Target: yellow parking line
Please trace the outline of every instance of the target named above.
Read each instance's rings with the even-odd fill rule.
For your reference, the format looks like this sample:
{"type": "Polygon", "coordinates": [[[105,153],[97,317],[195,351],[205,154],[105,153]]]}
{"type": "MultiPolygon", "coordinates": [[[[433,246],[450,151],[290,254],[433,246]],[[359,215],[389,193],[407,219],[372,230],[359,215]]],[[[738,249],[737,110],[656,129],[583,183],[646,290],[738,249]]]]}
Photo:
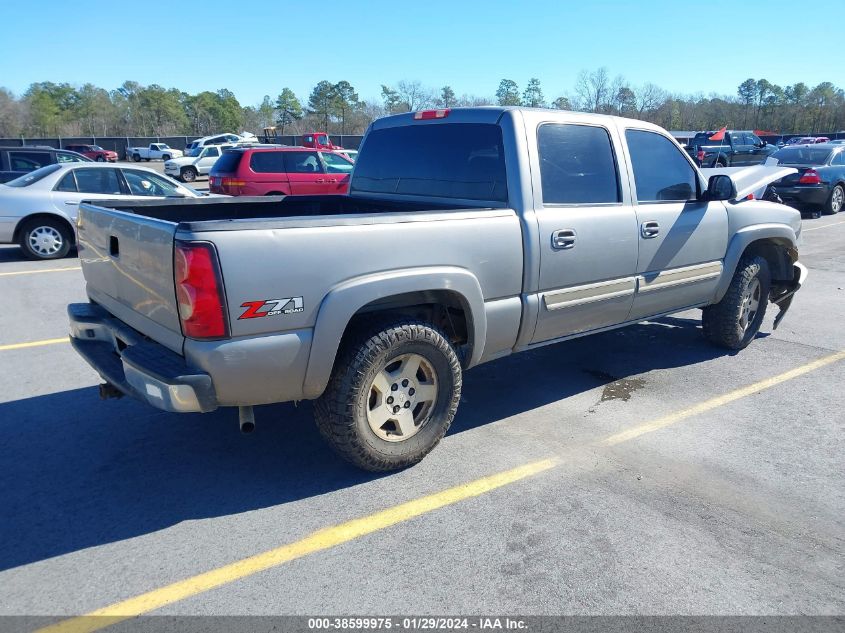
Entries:
{"type": "Polygon", "coordinates": [[[830,223],[832,224],[827,224],[822,226],[818,226],[806,229],[802,229],[802,233],[812,231],[818,230],[825,229],[831,226],[842,225],[840,224],[845,224],[845,221],[839,221],[841,222],[830,223]]]}
{"type": "Polygon", "coordinates": [[[845,359],[845,351],[828,355],[799,367],[775,376],[708,400],[689,408],[657,419],[610,436],[602,441],[602,445],[614,445],[669,426],[687,418],[697,415],[775,386],[835,362],[845,359]]]}
{"type": "Polygon", "coordinates": [[[86,615],[62,621],[39,630],[39,633],[80,633],[98,630],[186,598],[215,588],[310,554],[331,548],[467,499],[475,497],[550,469],[556,465],[556,460],[545,459],[489,476],[424,497],[407,502],[370,515],[317,531],[300,540],[160,588],[97,610],[86,615]]]}
{"type": "Polygon", "coordinates": [[[62,337],[64,338],[59,338],[36,341],[21,343],[2,345],[0,345],[0,351],[14,350],[19,349],[29,348],[69,342],[69,337],[62,337]]]}
{"type": "Polygon", "coordinates": [[[33,270],[20,271],[6,272],[0,273],[0,277],[22,275],[31,274],[48,273],[57,272],[74,271],[81,270],[80,265],[75,267],[71,267],[57,268],[33,270]]]}

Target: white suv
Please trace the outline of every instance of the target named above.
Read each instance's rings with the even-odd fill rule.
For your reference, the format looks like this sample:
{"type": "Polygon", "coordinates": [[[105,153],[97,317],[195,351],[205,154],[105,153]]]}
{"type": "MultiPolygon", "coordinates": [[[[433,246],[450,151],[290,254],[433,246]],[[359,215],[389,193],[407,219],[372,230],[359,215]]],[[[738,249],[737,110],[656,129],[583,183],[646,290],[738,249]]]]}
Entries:
{"type": "Polygon", "coordinates": [[[185,156],[165,161],[164,170],[166,174],[184,182],[194,182],[199,175],[208,175],[214,164],[222,154],[224,150],[235,146],[231,144],[217,145],[199,146],[187,152],[185,156]]]}

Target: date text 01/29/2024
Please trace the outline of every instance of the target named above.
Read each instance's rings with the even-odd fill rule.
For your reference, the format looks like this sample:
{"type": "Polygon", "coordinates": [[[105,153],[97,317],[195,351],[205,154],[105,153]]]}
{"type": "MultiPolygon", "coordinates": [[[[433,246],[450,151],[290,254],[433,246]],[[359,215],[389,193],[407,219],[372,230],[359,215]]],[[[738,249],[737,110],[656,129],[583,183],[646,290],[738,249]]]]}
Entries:
{"type": "Polygon", "coordinates": [[[308,630],[358,630],[362,629],[379,630],[397,630],[401,631],[422,630],[525,630],[528,626],[524,620],[505,617],[477,617],[473,618],[459,617],[408,617],[400,618],[380,617],[308,618],[308,630]]]}

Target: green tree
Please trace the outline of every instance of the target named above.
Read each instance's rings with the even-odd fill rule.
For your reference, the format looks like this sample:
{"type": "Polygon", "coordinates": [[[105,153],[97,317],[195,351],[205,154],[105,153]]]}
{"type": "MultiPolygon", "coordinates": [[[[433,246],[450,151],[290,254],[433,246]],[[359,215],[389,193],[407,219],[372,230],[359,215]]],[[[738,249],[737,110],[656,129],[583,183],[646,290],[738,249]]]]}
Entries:
{"type": "Polygon", "coordinates": [[[747,127],[748,112],[751,105],[754,101],[757,93],[757,83],[753,78],[749,78],[742,83],[738,88],[737,92],[744,107],[744,112],[743,127],[747,127]]]}
{"type": "Polygon", "coordinates": [[[522,104],[528,107],[545,107],[545,100],[541,88],[539,79],[535,78],[531,78],[528,83],[522,98],[522,104]]]}
{"type": "Polygon", "coordinates": [[[443,108],[450,108],[454,106],[457,102],[455,94],[453,90],[450,86],[446,85],[441,88],[440,95],[437,105],[443,108]]]}
{"type": "Polygon", "coordinates": [[[359,98],[353,87],[348,81],[343,80],[334,85],[333,89],[334,93],[334,108],[336,116],[340,119],[341,125],[341,135],[346,134],[346,126],[348,117],[360,107],[359,98]]]}
{"type": "Polygon", "coordinates": [[[572,106],[569,99],[564,96],[560,96],[552,102],[552,106],[554,109],[565,110],[572,110],[572,106]]]}
{"type": "Polygon", "coordinates": [[[497,103],[504,106],[511,105],[520,105],[521,101],[518,86],[515,81],[508,79],[502,79],[496,92],[497,103]]]}
{"type": "Polygon", "coordinates": [[[637,107],[637,100],[636,95],[632,89],[626,85],[619,87],[615,99],[619,114],[623,116],[631,116],[636,113],[637,107]]]}
{"type": "Polygon", "coordinates": [[[309,100],[308,108],[310,113],[315,115],[320,119],[322,126],[322,131],[329,132],[329,122],[336,109],[336,96],[333,84],[325,80],[318,83],[312,91],[309,100]]]}
{"type": "Polygon", "coordinates": [[[28,106],[31,128],[37,133],[48,135],[59,134],[63,124],[72,119],[72,115],[78,97],[76,91],[71,85],[66,83],[58,84],[51,82],[32,83],[24,95],[24,100],[28,106]]]}
{"type": "Polygon", "coordinates": [[[75,114],[77,119],[86,133],[91,136],[104,136],[108,135],[109,122],[113,119],[114,107],[110,97],[107,91],[90,83],[86,83],[78,91],[75,107],[75,114]]]}
{"type": "Polygon", "coordinates": [[[284,87],[275,102],[275,106],[277,113],[276,123],[281,129],[281,134],[284,134],[285,128],[303,117],[303,109],[297,97],[291,89],[284,87]]]}
{"type": "Polygon", "coordinates": [[[403,107],[402,99],[398,92],[388,86],[383,84],[381,87],[381,94],[385,110],[389,114],[393,114],[402,111],[403,107]]]}

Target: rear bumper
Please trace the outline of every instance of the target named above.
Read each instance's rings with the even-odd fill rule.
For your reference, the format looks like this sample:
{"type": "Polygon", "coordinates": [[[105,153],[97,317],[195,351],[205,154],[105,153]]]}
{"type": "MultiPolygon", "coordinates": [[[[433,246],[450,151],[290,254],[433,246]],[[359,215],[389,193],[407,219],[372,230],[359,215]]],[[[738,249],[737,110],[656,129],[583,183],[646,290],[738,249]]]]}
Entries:
{"type": "Polygon", "coordinates": [[[800,206],[820,206],[825,204],[830,194],[830,189],[825,185],[813,185],[799,186],[777,185],[775,182],[774,187],[777,193],[786,204],[800,206]]]}
{"type": "Polygon", "coordinates": [[[95,304],[69,304],[70,340],[75,350],[98,372],[102,378],[123,393],[163,410],[173,412],[206,412],[216,410],[218,404],[211,377],[206,373],[188,366],[184,358],[158,344],[148,340],[95,304]]]}

